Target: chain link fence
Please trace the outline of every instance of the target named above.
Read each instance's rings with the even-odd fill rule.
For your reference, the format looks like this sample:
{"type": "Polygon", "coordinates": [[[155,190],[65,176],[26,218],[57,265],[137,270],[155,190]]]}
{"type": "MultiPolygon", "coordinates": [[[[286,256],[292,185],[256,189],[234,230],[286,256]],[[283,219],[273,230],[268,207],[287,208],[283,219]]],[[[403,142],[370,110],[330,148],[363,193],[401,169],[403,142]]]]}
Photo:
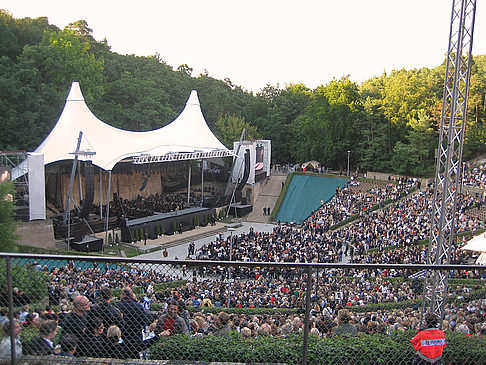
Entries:
{"type": "Polygon", "coordinates": [[[416,334],[420,324],[420,307],[424,269],[449,270],[446,316],[442,324],[447,343],[442,360],[444,364],[486,364],[486,289],[482,269],[475,266],[377,265],[353,264],[307,264],[148,260],[14,254],[0,254],[1,285],[0,302],[2,326],[0,361],[7,363],[43,364],[82,363],[116,363],[116,358],[125,363],[211,363],[320,364],[413,364],[415,353],[409,340],[416,334]]]}

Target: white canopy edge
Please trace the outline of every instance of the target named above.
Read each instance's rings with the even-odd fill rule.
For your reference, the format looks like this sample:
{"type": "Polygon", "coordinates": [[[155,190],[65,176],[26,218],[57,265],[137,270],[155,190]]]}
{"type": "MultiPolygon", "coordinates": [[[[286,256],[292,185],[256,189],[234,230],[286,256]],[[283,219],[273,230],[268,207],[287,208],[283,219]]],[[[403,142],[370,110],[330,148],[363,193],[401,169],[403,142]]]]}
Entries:
{"type": "Polygon", "coordinates": [[[474,237],[461,249],[466,250],[481,252],[486,252],[486,237],[484,233],[481,234],[474,237]]]}

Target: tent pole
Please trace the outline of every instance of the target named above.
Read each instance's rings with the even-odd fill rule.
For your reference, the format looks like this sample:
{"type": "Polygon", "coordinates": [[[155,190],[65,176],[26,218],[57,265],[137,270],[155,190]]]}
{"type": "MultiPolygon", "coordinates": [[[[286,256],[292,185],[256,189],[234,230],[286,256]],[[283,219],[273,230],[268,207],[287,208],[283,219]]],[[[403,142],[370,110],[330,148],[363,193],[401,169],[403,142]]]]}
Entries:
{"type": "MultiPolygon", "coordinates": [[[[68,195],[66,203],[66,207],[63,218],[63,224],[67,224],[67,219],[70,208],[70,202],[72,191],[75,173],[76,173],[76,167],[78,159],[78,154],[80,147],[81,142],[83,133],[81,130],[79,133],[78,141],[75,153],[75,155],[72,168],[71,176],[68,191],[68,195]]],[[[69,236],[68,239],[69,241],[69,236]]]]}
{"type": "Polygon", "coordinates": [[[79,194],[79,204],[81,207],[81,202],[83,199],[82,185],[81,172],[81,166],[80,162],[77,166],[78,172],[78,176],[79,194]]]}
{"type": "Polygon", "coordinates": [[[103,218],[103,211],[102,194],[102,170],[100,166],[99,171],[100,176],[99,181],[99,195],[100,213],[100,218],[103,218]]]}
{"type": "Polygon", "coordinates": [[[106,247],[105,246],[108,242],[108,235],[109,215],[109,206],[110,200],[111,180],[111,170],[109,170],[108,173],[108,185],[106,203],[106,209],[105,228],[105,239],[104,243],[102,247],[106,247]]]}
{"type": "Polygon", "coordinates": [[[201,207],[203,207],[204,203],[204,161],[205,160],[201,159],[201,207]]]}
{"type": "Polygon", "coordinates": [[[189,166],[188,183],[187,200],[188,205],[190,202],[190,196],[191,180],[191,165],[189,162],[189,166]]]}

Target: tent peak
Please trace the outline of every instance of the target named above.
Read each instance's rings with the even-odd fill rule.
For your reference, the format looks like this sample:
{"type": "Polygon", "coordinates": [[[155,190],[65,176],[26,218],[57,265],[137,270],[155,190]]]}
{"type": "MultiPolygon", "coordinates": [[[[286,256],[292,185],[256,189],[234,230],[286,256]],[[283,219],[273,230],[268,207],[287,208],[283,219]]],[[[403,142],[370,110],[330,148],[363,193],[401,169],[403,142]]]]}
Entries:
{"type": "Polygon", "coordinates": [[[82,93],[78,82],[72,82],[71,88],[69,93],[66,99],[66,101],[84,101],[84,98],[82,93]]]}
{"type": "Polygon", "coordinates": [[[192,90],[189,97],[187,102],[186,105],[200,105],[197,92],[196,90],[192,90]]]}

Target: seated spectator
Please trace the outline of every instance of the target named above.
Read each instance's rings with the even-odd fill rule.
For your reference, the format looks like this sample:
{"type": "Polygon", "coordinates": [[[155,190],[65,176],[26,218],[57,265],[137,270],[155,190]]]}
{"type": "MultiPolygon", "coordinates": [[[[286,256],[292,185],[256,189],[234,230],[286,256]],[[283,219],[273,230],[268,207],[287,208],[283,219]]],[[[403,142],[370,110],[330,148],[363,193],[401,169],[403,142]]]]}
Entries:
{"type": "Polygon", "coordinates": [[[53,320],[49,320],[42,323],[39,329],[39,336],[33,338],[30,342],[26,343],[23,349],[24,350],[24,354],[29,355],[43,356],[48,355],[53,355],[55,349],[53,341],[57,333],[58,326],[57,322],[53,320]]]}
{"type": "MultiPolygon", "coordinates": [[[[10,334],[11,326],[11,322],[7,321],[3,327],[3,331],[4,337],[0,343],[0,358],[11,358],[11,339],[10,334]]],[[[19,322],[14,320],[13,322],[14,328],[15,353],[16,359],[20,359],[22,356],[22,345],[20,341],[19,336],[21,330],[21,326],[19,322]]]]}
{"type": "Polygon", "coordinates": [[[351,317],[349,311],[346,309],[341,309],[338,313],[338,325],[334,330],[333,334],[334,336],[341,335],[356,336],[357,334],[357,328],[354,324],[350,323],[351,317]]]}
{"type": "Polygon", "coordinates": [[[78,343],[78,340],[75,335],[74,335],[67,333],[62,336],[59,342],[59,343],[61,347],[61,351],[56,355],[61,356],[70,357],[74,357],[74,354],[76,351],[78,343]]]}
{"type": "MultiPolygon", "coordinates": [[[[128,359],[133,358],[139,358],[139,353],[147,349],[157,342],[159,338],[155,334],[155,336],[140,342],[137,344],[132,344],[125,342],[122,338],[122,332],[118,326],[113,325],[107,329],[107,343],[103,350],[103,357],[110,358],[128,359]]],[[[154,325],[152,325],[152,330],[154,325]]]]}

